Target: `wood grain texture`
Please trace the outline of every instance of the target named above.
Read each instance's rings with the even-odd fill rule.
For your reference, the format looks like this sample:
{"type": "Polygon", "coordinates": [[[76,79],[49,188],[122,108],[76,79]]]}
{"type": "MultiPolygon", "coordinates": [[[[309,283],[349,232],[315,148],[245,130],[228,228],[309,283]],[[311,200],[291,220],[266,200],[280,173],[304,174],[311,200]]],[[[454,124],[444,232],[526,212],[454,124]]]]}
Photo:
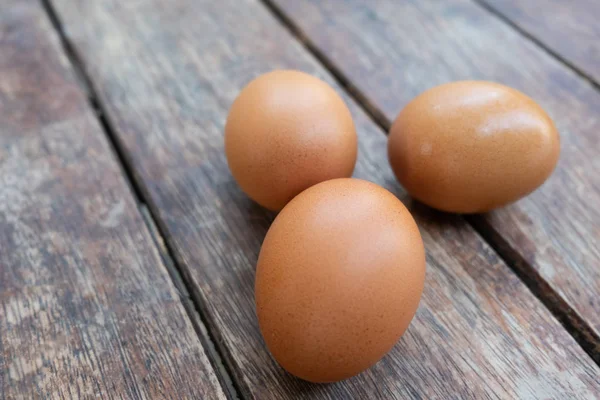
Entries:
{"type": "Polygon", "coordinates": [[[477,0],[487,5],[537,40],[571,64],[575,66],[597,82],[600,82],[600,3],[596,0],[578,0],[572,1],[550,0],[530,0],[526,1],[512,0],[477,0]]]}
{"type": "Polygon", "coordinates": [[[600,390],[600,370],[529,291],[460,218],[439,214],[411,203],[394,179],[385,157],[385,136],[345,94],[359,131],[360,152],[356,175],[379,183],[396,193],[416,215],[427,249],[428,273],[422,303],[412,326],[387,358],[357,377],[334,385],[312,385],[287,375],[270,357],[259,334],[254,307],[254,267],[261,242],[274,215],[253,204],[239,189],[228,171],[223,150],[223,126],[229,106],[240,90],[253,76],[277,68],[296,68],[312,73],[332,83],[332,77],[283,29],[261,4],[251,0],[145,2],[54,0],[54,4],[73,44],[80,55],[107,111],[108,117],[129,157],[157,215],[177,259],[194,287],[193,295],[202,308],[245,397],[260,399],[309,398],[440,398],[593,398],[600,390]]]}
{"type": "Polygon", "coordinates": [[[102,131],[88,106],[48,19],[39,3],[34,1],[11,0],[0,5],[0,399],[71,399],[224,398],[221,388],[167,273],[102,131]]]}
{"type": "Polygon", "coordinates": [[[331,63],[354,84],[366,101],[383,115],[387,125],[408,101],[425,89],[453,80],[480,79],[497,81],[519,89],[539,102],[555,121],[561,136],[561,157],[556,171],[546,184],[530,196],[512,205],[476,218],[478,222],[507,253],[513,255],[517,265],[525,274],[541,280],[542,294],[562,306],[575,324],[583,319],[585,326],[579,326],[600,356],[600,209],[595,205],[600,204],[600,118],[600,95],[593,87],[517,32],[476,4],[465,0],[438,1],[434,0],[397,2],[390,0],[371,2],[333,0],[329,2],[276,0],[281,9],[321,52],[328,55],[331,63]]]}

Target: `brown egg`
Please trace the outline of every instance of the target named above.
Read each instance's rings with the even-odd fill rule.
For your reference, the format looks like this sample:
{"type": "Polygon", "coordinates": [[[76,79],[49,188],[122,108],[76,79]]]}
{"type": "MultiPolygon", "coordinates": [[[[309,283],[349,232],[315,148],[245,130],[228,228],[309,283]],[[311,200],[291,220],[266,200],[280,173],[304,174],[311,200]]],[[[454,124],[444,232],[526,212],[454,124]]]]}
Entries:
{"type": "Polygon", "coordinates": [[[391,193],[377,185],[363,180],[346,178],[332,180],[315,185],[294,198],[279,214],[268,231],[260,252],[256,274],[256,302],[259,324],[266,343],[274,358],[289,372],[303,379],[314,382],[329,382],[341,380],[357,374],[375,363],[390,350],[407,328],[416,311],[424,285],[425,269],[424,247],[417,225],[404,205],[391,193]]]}
{"type": "Polygon", "coordinates": [[[329,179],[351,176],[355,165],[357,154],[357,138],[351,114],[343,101],[329,85],[313,76],[298,71],[282,70],[265,74],[255,79],[245,87],[231,106],[225,128],[225,151],[232,175],[246,194],[261,205],[272,210],[279,210],[301,191],[315,184],[329,179]]]}
{"type": "Polygon", "coordinates": [[[390,129],[388,148],[390,163],[399,181],[413,197],[432,207],[449,212],[466,213],[484,212],[517,200],[536,189],[549,177],[557,162],[560,148],[559,137],[553,122],[539,105],[519,91],[496,83],[473,81],[462,81],[434,87],[415,98],[400,113],[390,129]]]}

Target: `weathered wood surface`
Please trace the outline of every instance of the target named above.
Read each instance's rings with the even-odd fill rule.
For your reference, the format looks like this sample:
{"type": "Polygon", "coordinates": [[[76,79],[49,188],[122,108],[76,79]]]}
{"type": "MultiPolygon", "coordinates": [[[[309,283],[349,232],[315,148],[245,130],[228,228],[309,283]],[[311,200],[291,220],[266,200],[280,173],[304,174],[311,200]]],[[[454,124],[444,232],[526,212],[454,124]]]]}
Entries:
{"type": "Polygon", "coordinates": [[[596,0],[574,0],[570,1],[558,0],[479,0],[527,33],[588,76],[600,84],[600,2],[596,0]]]}
{"type": "Polygon", "coordinates": [[[0,399],[161,398],[225,398],[216,377],[167,273],[120,169],[62,51],[57,36],[39,3],[34,1],[4,0],[0,8],[0,399]]]}
{"type": "Polygon", "coordinates": [[[276,0],[282,11],[320,52],[328,55],[330,61],[356,88],[370,105],[382,115],[387,125],[404,105],[423,90],[448,81],[466,79],[487,79],[507,84],[521,90],[538,101],[554,119],[561,134],[561,157],[556,171],[543,187],[528,197],[512,205],[476,218],[478,224],[488,231],[489,237],[532,280],[539,279],[540,294],[559,307],[595,346],[600,359],[600,207],[600,118],[600,93],[570,70],[477,4],[463,0],[438,1],[434,0],[397,2],[392,0],[372,2],[332,0],[327,2],[311,1],[276,0]]]}
{"type": "Polygon", "coordinates": [[[286,32],[260,3],[250,0],[146,1],[142,2],[54,0],[68,37],[81,55],[110,120],[167,234],[177,260],[194,286],[193,295],[205,314],[243,395],[255,399],[284,398],[527,398],[594,397],[600,392],[599,369],[569,335],[486,244],[460,218],[439,214],[410,202],[392,176],[385,155],[386,140],[383,134],[346,95],[359,131],[360,151],[356,175],[379,183],[398,194],[416,215],[426,244],[428,267],[426,287],[421,306],[412,325],[392,353],[370,370],[353,379],[330,385],[310,385],[284,373],[269,356],[258,331],[254,306],[254,268],[261,241],[274,215],[249,201],[231,178],[223,154],[223,127],[228,108],[240,89],[255,75],[277,68],[297,68],[333,81],[323,68],[286,32]]]}

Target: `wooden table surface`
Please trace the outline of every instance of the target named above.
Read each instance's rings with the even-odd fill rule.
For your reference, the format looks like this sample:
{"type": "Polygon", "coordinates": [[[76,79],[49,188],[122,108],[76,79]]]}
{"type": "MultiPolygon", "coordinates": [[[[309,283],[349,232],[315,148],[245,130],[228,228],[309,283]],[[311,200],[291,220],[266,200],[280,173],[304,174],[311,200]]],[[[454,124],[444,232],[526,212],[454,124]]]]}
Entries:
{"type": "Polygon", "coordinates": [[[595,0],[377,0],[368,2],[356,0],[3,0],[0,6],[0,399],[141,399],[312,398],[335,399],[600,399],[600,54],[600,4],[595,0]],[[298,68],[331,83],[350,106],[359,134],[359,157],[355,175],[378,183],[396,194],[416,216],[427,250],[427,283],[415,320],[391,353],[369,370],[344,382],[324,385],[309,384],[285,373],[271,358],[259,333],[254,306],[254,268],[262,240],[275,215],[257,206],[241,192],[228,171],[223,150],[223,128],[229,106],[242,87],[257,75],[278,68],[298,68]],[[387,162],[385,132],[399,110],[418,93],[437,84],[459,79],[487,79],[511,85],[536,99],[554,119],[561,134],[562,153],[558,168],[546,184],[524,200],[487,214],[465,217],[440,213],[412,201],[395,179],[387,162]]]}

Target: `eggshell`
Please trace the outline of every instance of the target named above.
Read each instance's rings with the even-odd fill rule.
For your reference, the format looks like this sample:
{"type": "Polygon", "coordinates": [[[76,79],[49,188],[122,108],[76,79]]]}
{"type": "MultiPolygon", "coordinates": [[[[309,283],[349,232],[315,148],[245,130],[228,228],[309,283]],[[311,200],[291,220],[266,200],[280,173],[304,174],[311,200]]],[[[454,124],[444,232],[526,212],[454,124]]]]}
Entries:
{"type": "Polygon", "coordinates": [[[246,194],[264,207],[274,210],[279,210],[301,191],[319,182],[334,178],[351,176],[355,165],[357,154],[357,138],[353,121],[350,112],[343,101],[329,85],[315,77],[299,71],[283,70],[265,74],[255,79],[245,87],[231,106],[225,128],[225,151],[232,175],[246,194]]]}
{"type": "Polygon", "coordinates": [[[540,106],[519,91],[496,83],[479,81],[463,81],[438,86],[423,93],[410,102],[400,113],[391,127],[388,146],[390,163],[399,181],[413,197],[437,209],[460,213],[484,212],[517,200],[539,187],[550,175],[558,161],[560,146],[558,133],[552,121],[540,106]]]}
{"type": "Polygon", "coordinates": [[[256,302],[259,325],[269,350],[283,368],[302,379],[314,382],[328,382],[341,380],[357,374],[375,363],[390,350],[407,328],[416,311],[424,285],[425,271],[424,247],[417,225],[404,205],[391,193],[377,185],[366,181],[346,178],[324,182],[307,189],[291,201],[276,218],[267,234],[260,252],[256,274],[256,302]]]}

